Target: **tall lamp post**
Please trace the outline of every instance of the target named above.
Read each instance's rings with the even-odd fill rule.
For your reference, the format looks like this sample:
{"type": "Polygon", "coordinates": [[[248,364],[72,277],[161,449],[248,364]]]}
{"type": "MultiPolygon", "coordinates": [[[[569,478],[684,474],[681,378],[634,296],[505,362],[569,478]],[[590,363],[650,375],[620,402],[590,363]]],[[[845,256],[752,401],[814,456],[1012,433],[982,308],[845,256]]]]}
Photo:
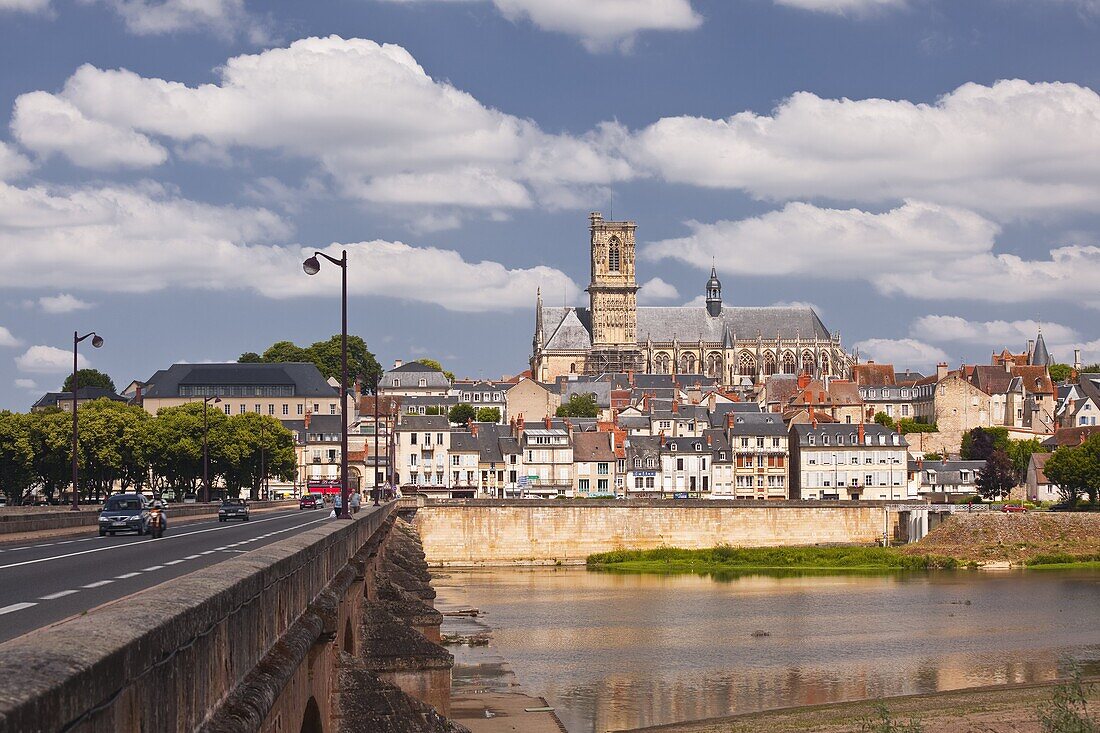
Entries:
{"type": "Polygon", "coordinates": [[[380,376],[375,380],[374,389],[374,467],[374,485],[373,489],[374,497],[374,505],[379,507],[381,491],[378,478],[379,458],[379,392],[380,376]]]}
{"type": "Polygon", "coordinates": [[[206,503],[210,501],[209,466],[208,445],[208,407],[211,402],[216,403],[221,403],[220,397],[217,396],[203,397],[203,481],[204,491],[203,502],[206,503]]]}
{"type": "Polygon", "coordinates": [[[72,510],[79,511],[78,496],[78,388],[78,344],[91,336],[92,347],[99,348],[104,344],[103,338],[93,332],[80,336],[78,331],[74,331],[73,350],[73,366],[71,390],[72,396],[72,510]]]}
{"type": "Polygon", "coordinates": [[[260,431],[261,469],[261,480],[260,484],[262,492],[262,499],[267,501],[268,488],[267,483],[266,462],[265,439],[265,422],[261,416],[260,431]]]}
{"type": "Polygon", "coordinates": [[[341,370],[340,393],[341,438],[341,465],[340,488],[341,505],[339,518],[351,518],[349,503],[348,478],[348,424],[346,411],[348,374],[347,355],[347,252],[343,249],[341,258],[337,259],[318,251],[303,262],[303,270],[308,275],[316,275],[320,270],[319,256],[342,268],[341,319],[341,370]]]}
{"type": "Polygon", "coordinates": [[[387,440],[388,446],[387,457],[390,479],[390,484],[395,496],[396,496],[398,478],[396,470],[396,436],[395,434],[397,422],[397,406],[396,401],[391,399],[390,404],[389,419],[387,423],[387,440]]]}

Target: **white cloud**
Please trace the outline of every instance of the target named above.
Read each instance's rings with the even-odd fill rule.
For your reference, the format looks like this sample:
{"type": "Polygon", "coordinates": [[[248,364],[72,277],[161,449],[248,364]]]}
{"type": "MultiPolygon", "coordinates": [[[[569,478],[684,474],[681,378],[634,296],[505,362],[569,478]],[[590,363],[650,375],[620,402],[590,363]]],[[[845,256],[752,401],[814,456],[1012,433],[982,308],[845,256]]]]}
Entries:
{"type": "Polygon", "coordinates": [[[931,104],[917,104],[904,100],[866,99],[825,99],[804,91],[785,99],[769,116],[746,111],[721,120],[685,116],[665,118],[639,131],[627,147],[638,166],[653,170],[669,181],[710,187],[741,189],[761,199],[779,200],[812,197],[861,202],[889,202],[910,198],[969,208],[1007,219],[1061,210],[1100,211],[1100,95],[1087,87],[1065,83],[1032,83],[1013,79],[986,86],[968,82],[931,104]]]}
{"type": "Polygon", "coordinates": [[[253,43],[262,43],[268,40],[269,32],[265,21],[251,14],[246,10],[244,0],[99,0],[114,10],[122,19],[128,31],[137,35],[158,35],[183,31],[206,31],[222,37],[231,38],[241,34],[253,43]]]}
{"type": "Polygon", "coordinates": [[[8,328],[0,326],[0,347],[18,347],[22,342],[14,336],[8,328]]]}
{"type": "Polygon", "coordinates": [[[865,281],[882,293],[922,299],[963,299],[996,302],[1059,300],[1100,308],[1100,293],[1094,285],[1100,280],[1100,246],[1068,245],[1051,250],[1049,259],[1029,259],[993,251],[1000,226],[968,210],[907,200],[901,207],[880,213],[822,208],[804,203],[794,203],[757,217],[709,224],[688,221],[690,236],[653,243],[642,249],[643,257],[653,260],[676,258],[706,271],[715,258],[739,274],[773,276],[804,276],[841,281],[865,281]]]}
{"type": "MultiPolygon", "coordinates": [[[[73,364],[71,351],[45,345],[34,345],[21,355],[15,358],[16,367],[21,371],[35,373],[63,373],[71,371],[73,364]]],[[[78,354],[78,368],[85,368],[91,365],[83,354],[78,354]]]]}
{"type": "Polygon", "coordinates": [[[659,277],[654,277],[642,285],[637,293],[638,303],[647,304],[660,301],[666,301],[679,298],[680,294],[675,286],[665,281],[659,277]]]}
{"type": "Polygon", "coordinates": [[[1079,339],[1079,334],[1073,329],[1057,323],[1041,323],[1035,320],[995,321],[973,321],[957,316],[929,315],[916,319],[909,330],[914,337],[941,342],[964,342],[995,347],[1006,347],[1016,350],[1022,349],[1028,339],[1034,339],[1041,329],[1047,343],[1069,343],[1079,339]]]}
{"type": "MultiPolygon", "coordinates": [[[[273,299],[338,294],[336,273],[307,277],[300,268],[309,248],[269,243],[287,239],[291,229],[276,215],[267,210],[203,204],[179,198],[154,185],[66,190],[22,189],[0,183],[0,288],[60,288],[78,281],[89,291],[146,292],[166,288],[251,289],[273,299]]],[[[456,311],[483,311],[531,306],[536,287],[575,298],[582,290],[563,272],[549,267],[510,268],[493,261],[469,262],[454,250],[410,246],[401,242],[367,241],[327,247],[337,257],[341,248],[348,249],[351,272],[349,288],[352,295],[389,297],[434,304],[456,311]]]]}
{"type": "Polygon", "coordinates": [[[933,366],[938,363],[950,361],[949,356],[942,349],[915,339],[880,339],[876,338],[857,342],[852,347],[859,352],[861,359],[870,359],[880,363],[894,364],[898,368],[910,367],[917,368],[933,366]]]}
{"type": "Polygon", "coordinates": [[[17,12],[31,12],[29,13],[44,12],[49,10],[50,0],[0,0],[0,12],[8,11],[17,12]]]}
{"type": "Polygon", "coordinates": [[[159,145],[131,128],[89,118],[65,99],[43,92],[33,92],[19,96],[16,101],[11,126],[14,136],[25,147],[45,157],[55,153],[64,155],[77,165],[92,168],[141,168],[160,164],[167,159],[167,152],[159,145]]]}
{"type": "Polygon", "coordinates": [[[93,304],[77,298],[67,293],[62,293],[55,296],[45,296],[38,298],[38,304],[44,312],[51,314],[60,314],[92,308],[93,304]]]}
{"type": "Polygon", "coordinates": [[[35,92],[17,99],[15,128],[23,143],[41,153],[61,152],[80,165],[154,165],[165,159],[165,149],[157,140],[190,146],[201,143],[203,157],[238,148],[273,151],[314,162],[335,179],[337,193],[386,204],[433,205],[486,209],[532,207],[535,192],[559,198],[563,187],[602,185],[634,175],[628,164],[609,153],[627,133],[616,125],[604,125],[581,137],[547,134],[534,123],[485,106],[469,94],[431,78],[401,46],[334,37],[300,39],[289,46],[229,59],[220,70],[220,83],[196,86],[141,76],[126,70],[101,70],[85,64],[70,77],[58,95],[35,92]],[[41,116],[49,134],[36,133],[41,116]],[[98,126],[96,135],[88,135],[89,124],[98,126]]]}
{"type": "Polygon", "coordinates": [[[33,166],[31,162],[24,156],[19,153],[11,146],[0,140],[0,181],[8,181],[13,180],[21,176],[30,170],[33,166]]]}
{"type": "MultiPolygon", "coordinates": [[[[491,0],[500,13],[511,21],[528,21],[542,30],[562,33],[577,37],[588,50],[594,52],[605,51],[617,47],[625,51],[631,48],[639,32],[655,30],[693,30],[701,25],[703,19],[692,8],[690,0],[491,0]]],[[[388,0],[411,4],[425,0],[388,0]]],[[[434,2],[443,0],[426,0],[434,2]]]]}
{"type": "Polygon", "coordinates": [[[14,380],[14,383],[16,387],[30,391],[34,391],[39,389],[37,384],[34,380],[25,378],[19,378],[14,380]]]}
{"type": "Polygon", "coordinates": [[[876,11],[905,7],[907,4],[906,0],[775,0],[776,4],[788,6],[810,11],[830,13],[839,15],[854,14],[858,15],[870,13],[876,11]]]}
{"type": "Polygon", "coordinates": [[[793,300],[795,301],[778,301],[772,304],[772,307],[806,308],[814,310],[819,316],[823,316],[823,310],[813,302],[793,300]]]}

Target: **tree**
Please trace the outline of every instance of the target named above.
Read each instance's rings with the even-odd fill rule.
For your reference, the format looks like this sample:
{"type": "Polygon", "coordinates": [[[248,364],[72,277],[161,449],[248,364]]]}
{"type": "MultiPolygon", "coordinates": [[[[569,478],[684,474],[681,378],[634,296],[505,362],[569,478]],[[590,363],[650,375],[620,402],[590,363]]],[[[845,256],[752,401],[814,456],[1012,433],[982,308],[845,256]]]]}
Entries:
{"type": "Polygon", "coordinates": [[[893,418],[884,412],[875,412],[873,419],[874,422],[890,429],[894,429],[896,426],[893,418]]]}
{"type": "MultiPolygon", "coordinates": [[[[116,388],[112,379],[106,374],[90,367],[77,370],[78,388],[96,387],[115,392],[116,388]]],[[[62,391],[72,392],[72,373],[66,377],[62,387],[62,391]]]]}
{"type": "Polygon", "coordinates": [[[1051,378],[1054,382],[1058,383],[1067,381],[1070,378],[1072,370],[1072,366],[1067,364],[1057,363],[1050,365],[1048,370],[1051,378]]]}
{"type": "Polygon", "coordinates": [[[976,480],[976,486],[982,497],[988,500],[996,500],[1008,494],[1017,484],[1017,477],[1015,468],[1012,461],[1004,450],[996,447],[986,460],[985,466],[979,470],[976,480]]]}
{"type": "Polygon", "coordinates": [[[475,419],[477,415],[474,407],[467,403],[458,403],[451,408],[448,414],[448,419],[451,423],[458,424],[465,424],[475,419]]]}
{"type": "Polygon", "coordinates": [[[146,471],[143,423],[149,416],[142,408],[103,398],[87,402],[79,407],[80,430],[78,443],[81,465],[81,488],[87,496],[93,494],[97,499],[109,493],[117,481],[123,490],[140,487],[146,483],[146,471]]]}
{"type": "Polygon", "coordinates": [[[1094,434],[1082,445],[1059,447],[1047,461],[1044,467],[1044,472],[1049,480],[1058,486],[1064,500],[1075,502],[1083,494],[1087,494],[1091,503],[1097,504],[1100,487],[1100,434],[1094,434]]]}
{"type": "Polygon", "coordinates": [[[943,454],[938,452],[928,452],[924,454],[924,460],[929,461],[940,461],[944,460],[943,454]]]}
{"type": "Polygon", "coordinates": [[[501,410],[497,407],[481,407],[477,412],[476,421],[481,422],[496,423],[500,422],[501,416],[501,410]]]}
{"type": "Polygon", "coordinates": [[[1002,427],[982,428],[978,427],[963,434],[961,444],[961,455],[964,460],[987,460],[992,453],[996,450],[1007,452],[1009,443],[1007,428],[1002,427]]]}
{"type": "Polygon", "coordinates": [[[579,394],[575,393],[570,397],[568,402],[558,407],[556,412],[556,416],[561,417],[571,417],[594,418],[599,415],[599,407],[594,393],[579,394]]]}
{"type": "Polygon", "coordinates": [[[919,433],[934,433],[938,432],[938,426],[934,423],[927,423],[921,422],[908,418],[901,418],[897,424],[900,428],[902,434],[919,433]]]}
{"type": "MultiPolygon", "coordinates": [[[[266,363],[309,362],[314,363],[326,378],[340,379],[342,373],[341,350],[341,336],[335,335],[327,340],[316,342],[305,348],[298,346],[290,341],[280,341],[273,344],[260,355],[253,352],[246,352],[238,359],[238,363],[266,363]]],[[[359,378],[363,383],[372,387],[380,380],[383,371],[374,354],[369,351],[364,340],[360,336],[348,335],[348,362],[349,382],[359,378]]]]}
{"type": "Polygon", "coordinates": [[[444,369],[439,361],[429,358],[416,359],[418,362],[424,365],[441,372],[446,376],[448,380],[452,382],[455,381],[455,374],[452,372],[444,369]]]}
{"type": "Polygon", "coordinates": [[[29,439],[27,415],[4,410],[0,412],[0,488],[11,504],[21,504],[24,497],[33,484],[32,459],[31,444],[29,439]]]}
{"type": "Polygon", "coordinates": [[[248,490],[250,499],[257,500],[266,477],[293,481],[297,472],[297,461],[292,434],[276,418],[255,413],[245,413],[220,421],[216,430],[211,430],[210,441],[211,461],[217,465],[219,475],[224,478],[227,495],[238,496],[242,490],[248,490]]]}
{"type": "MultiPolygon", "coordinates": [[[[204,405],[200,402],[171,407],[161,408],[144,430],[144,445],[158,489],[165,490],[177,496],[181,493],[195,492],[199,485],[203,474],[203,417],[204,405]]],[[[207,417],[210,428],[211,440],[221,423],[229,418],[221,410],[207,406],[207,417]]],[[[211,461],[211,483],[215,481],[217,465],[216,461],[211,461]]]]}
{"type": "Polygon", "coordinates": [[[1044,453],[1048,451],[1042,446],[1037,438],[1026,440],[1009,440],[1006,452],[1015,467],[1018,482],[1026,481],[1027,470],[1032,453],[1044,453]]]}
{"type": "Polygon", "coordinates": [[[307,350],[294,344],[292,341],[277,341],[265,350],[261,358],[266,363],[307,362],[311,360],[308,357],[307,350]]]}
{"type": "Polygon", "coordinates": [[[1095,363],[1090,365],[1084,366],[1078,373],[1100,373],[1100,363],[1095,363]]]}
{"type": "Polygon", "coordinates": [[[44,411],[27,414],[30,445],[32,457],[31,467],[35,483],[40,485],[47,500],[51,500],[61,492],[71,482],[71,415],[58,409],[54,408],[44,411]]]}
{"type": "Polygon", "coordinates": [[[238,359],[238,363],[263,363],[263,357],[255,352],[243,352],[238,359]]]}

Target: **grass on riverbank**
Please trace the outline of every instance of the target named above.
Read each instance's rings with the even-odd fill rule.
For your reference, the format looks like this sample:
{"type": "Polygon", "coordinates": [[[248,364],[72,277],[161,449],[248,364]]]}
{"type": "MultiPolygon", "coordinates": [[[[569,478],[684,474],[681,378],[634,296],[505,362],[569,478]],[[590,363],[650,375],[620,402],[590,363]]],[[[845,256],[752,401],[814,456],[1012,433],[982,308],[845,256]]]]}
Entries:
{"type": "Polygon", "coordinates": [[[720,546],[709,549],[693,550],[665,547],[649,550],[623,550],[590,555],[585,562],[590,569],[632,572],[691,572],[698,573],[747,570],[817,570],[884,571],[940,569],[955,569],[960,564],[953,558],[939,556],[903,554],[892,548],[872,547],[774,547],[742,548],[720,546]]]}

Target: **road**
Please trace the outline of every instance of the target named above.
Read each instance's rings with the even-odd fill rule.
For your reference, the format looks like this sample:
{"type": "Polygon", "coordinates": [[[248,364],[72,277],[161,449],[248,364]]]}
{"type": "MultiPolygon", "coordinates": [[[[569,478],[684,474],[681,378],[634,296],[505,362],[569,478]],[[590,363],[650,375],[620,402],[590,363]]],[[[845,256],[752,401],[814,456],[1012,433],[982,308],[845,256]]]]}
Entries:
{"type": "Polygon", "coordinates": [[[65,619],[82,612],[280,540],[329,520],[329,508],[314,510],[292,510],[258,513],[248,522],[220,523],[215,519],[172,525],[169,512],[169,533],[159,539],[126,534],[99,538],[97,528],[90,528],[88,537],[0,544],[0,642],[65,619]]]}

